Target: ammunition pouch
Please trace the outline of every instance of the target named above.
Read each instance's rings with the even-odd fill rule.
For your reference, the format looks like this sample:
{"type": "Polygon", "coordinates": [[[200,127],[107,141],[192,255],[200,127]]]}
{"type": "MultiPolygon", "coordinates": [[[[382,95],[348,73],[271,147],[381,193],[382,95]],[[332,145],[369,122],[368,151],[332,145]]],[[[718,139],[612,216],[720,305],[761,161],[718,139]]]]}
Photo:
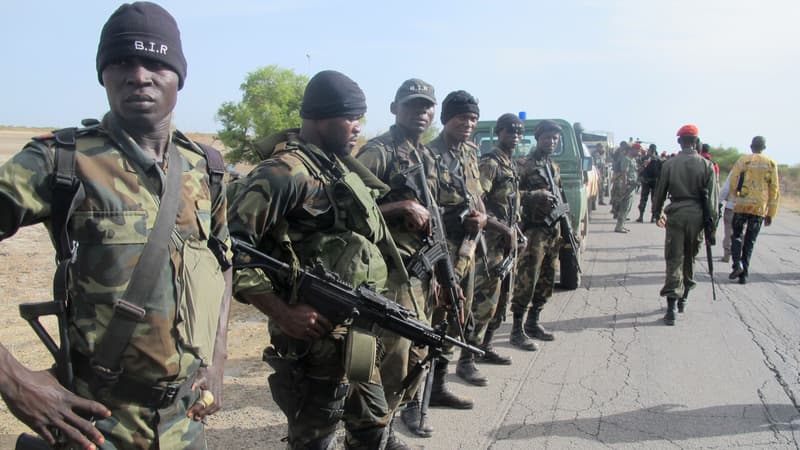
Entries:
{"type": "Polygon", "coordinates": [[[370,382],[374,381],[376,365],[377,349],[377,340],[375,336],[365,331],[352,328],[348,332],[345,344],[345,348],[343,353],[345,374],[348,380],[355,382],[370,382]]]}
{"type": "Polygon", "coordinates": [[[552,226],[560,220],[564,216],[569,213],[569,207],[567,203],[563,203],[559,205],[554,207],[550,212],[544,219],[545,225],[549,227],[552,226]]]}

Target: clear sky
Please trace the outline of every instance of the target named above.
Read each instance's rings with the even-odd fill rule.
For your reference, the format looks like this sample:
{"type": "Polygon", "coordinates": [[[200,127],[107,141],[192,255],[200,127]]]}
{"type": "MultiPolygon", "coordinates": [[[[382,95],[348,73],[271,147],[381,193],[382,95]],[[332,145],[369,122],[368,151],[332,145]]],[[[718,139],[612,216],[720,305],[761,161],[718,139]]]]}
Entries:
{"type": "MultiPolygon", "coordinates": [[[[394,123],[388,107],[398,86],[407,78],[419,77],[433,84],[440,100],[450,91],[463,88],[479,98],[482,119],[496,119],[501,113],[527,111],[529,118],[554,117],[581,122],[587,130],[612,130],[616,141],[632,137],[659,144],[660,150],[677,151],[675,133],[682,124],[697,123],[703,142],[747,152],[752,135],[765,135],[768,153],[782,164],[800,164],[794,121],[800,117],[800,3],[796,0],[575,0],[439,1],[228,0],[160,1],[177,18],[188,63],[187,83],[180,93],[175,122],[184,131],[214,132],[220,128],[214,117],[221,102],[241,99],[239,87],[248,72],[272,63],[310,76],[323,69],[341,70],[359,83],[369,99],[365,134],[371,137],[394,123]]],[[[0,5],[0,37],[3,43],[3,64],[0,73],[0,124],[27,126],[73,126],[83,117],[100,117],[107,108],[104,91],[96,80],[95,59],[100,28],[119,3],[111,1],[11,1],[0,5]]]]}

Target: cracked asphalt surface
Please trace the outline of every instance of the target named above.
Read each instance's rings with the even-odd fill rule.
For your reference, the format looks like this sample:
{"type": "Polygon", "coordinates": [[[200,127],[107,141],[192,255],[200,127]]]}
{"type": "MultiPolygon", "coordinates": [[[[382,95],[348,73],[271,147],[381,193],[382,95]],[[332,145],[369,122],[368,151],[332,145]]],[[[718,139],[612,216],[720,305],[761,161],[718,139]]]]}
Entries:
{"type": "Polygon", "coordinates": [[[664,277],[663,246],[664,232],[653,224],[631,223],[629,234],[617,234],[606,205],[593,212],[582,287],[575,291],[557,291],[543,311],[543,324],[557,335],[555,341],[541,344],[538,352],[526,353],[508,346],[509,322],[498,331],[497,348],[515,359],[512,367],[479,366],[491,378],[488,388],[467,386],[451,372],[450,379],[454,392],[475,397],[477,405],[474,411],[455,411],[433,408],[430,416],[437,431],[432,439],[413,438],[402,426],[396,428],[406,441],[429,449],[628,448],[800,448],[800,255],[800,216],[782,210],[772,227],[763,227],[755,249],[749,283],[743,287],[728,280],[729,264],[718,262],[721,245],[714,246],[717,299],[714,303],[703,249],[696,265],[697,286],[674,328],[662,324],[666,301],[657,296],[664,277]]]}

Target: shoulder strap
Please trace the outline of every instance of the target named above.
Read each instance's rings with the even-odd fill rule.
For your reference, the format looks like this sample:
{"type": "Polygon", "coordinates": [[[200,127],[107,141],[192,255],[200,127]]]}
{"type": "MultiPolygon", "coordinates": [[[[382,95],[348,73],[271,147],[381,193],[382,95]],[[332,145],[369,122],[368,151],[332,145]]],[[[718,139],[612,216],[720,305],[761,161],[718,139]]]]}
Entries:
{"type": "Polygon", "coordinates": [[[207,167],[210,183],[210,189],[213,199],[217,199],[221,193],[222,189],[222,182],[225,172],[225,164],[221,152],[212,146],[211,145],[195,142],[200,149],[202,150],[206,157],[207,167]]]}
{"type": "Polygon", "coordinates": [[[166,189],[157,212],[154,228],[150,232],[139,260],[134,268],[125,293],[115,303],[112,317],[101,340],[97,343],[91,363],[95,375],[101,387],[115,383],[122,372],[120,362],[123,351],[129,342],[136,326],[144,317],[147,311],[142,307],[150,291],[151,287],[155,285],[158,274],[153,268],[168,264],[170,235],[175,226],[181,189],[182,165],[181,155],[175,146],[171,145],[168,154],[168,161],[166,189]]]}

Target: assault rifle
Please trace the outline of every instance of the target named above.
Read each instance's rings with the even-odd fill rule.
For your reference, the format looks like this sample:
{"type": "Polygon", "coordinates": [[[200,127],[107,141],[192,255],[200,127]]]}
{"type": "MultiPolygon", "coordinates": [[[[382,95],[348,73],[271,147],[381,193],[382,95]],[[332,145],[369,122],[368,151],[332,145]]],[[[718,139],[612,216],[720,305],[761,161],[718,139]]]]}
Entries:
{"type": "Polygon", "coordinates": [[[457,323],[459,334],[462,341],[466,343],[464,328],[462,321],[461,294],[458,280],[448,247],[443,220],[437,204],[432,200],[422,164],[421,163],[407,169],[402,172],[407,187],[416,193],[418,198],[422,199],[429,212],[429,224],[430,232],[423,237],[423,245],[412,257],[407,265],[407,269],[410,274],[424,281],[428,281],[435,268],[438,283],[445,291],[457,323]]]}
{"type": "MultiPolygon", "coordinates": [[[[28,322],[36,334],[55,360],[55,369],[56,377],[60,384],[71,391],[74,391],[74,375],[70,352],[70,342],[68,332],[67,309],[67,302],[65,298],[57,298],[52,301],[20,304],[19,308],[20,316],[28,322]],[[53,315],[57,317],[59,343],[58,345],[38,319],[43,316],[53,315]]],[[[44,450],[53,448],[41,438],[27,433],[21,433],[18,438],[15,446],[15,450],[44,450]]],[[[66,437],[56,429],[51,429],[56,439],[56,448],[67,444],[66,437]]]]}
{"type": "MultiPolygon", "coordinates": [[[[561,234],[563,238],[567,240],[572,250],[571,257],[576,268],[579,273],[581,272],[580,262],[578,257],[579,251],[579,243],[574,233],[567,213],[563,213],[558,220],[561,227],[561,234]]],[[[562,196],[563,192],[561,188],[556,186],[552,173],[549,162],[544,164],[548,182],[551,188],[551,192],[555,198],[555,209],[558,210],[566,207],[566,212],[569,212],[568,204],[564,203],[562,196]]]]}
{"type": "MultiPolygon", "coordinates": [[[[436,330],[418,320],[414,312],[388,299],[365,285],[353,287],[342,281],[338,275],[326,270],[320,264],[308,269],[298,269],[295,288],[303,302],[311,306],[333,323],[350,323],[355,327],[368,330],[375,325],[408,339],[418,345],[427,346],[432,349],[441,349],[447,342],[480,356],[484,354],[482,350],[446,335],[444,329],[436,330]]],[[[249,255],[249,262],[234,263],[234,269],[251,268],[259,268],[265,271],[269,277],[281,284],[287,285],[293,277],[293,270],[289,265],[267,255],[235,238],[231,238],[233,251],[249,255]]]]}
{"type": "Polygon", "coordinates": [[[716,244],[715,240],[716,224],[711,216],[709,201],[709,193],[708,189],[703,189],[702,197],[700,200],[703,212],[703,227],[705,240],[705,244],[708,268],[712,287],[712,299],[716,302],[716,295],[714,275],[712,251],[711,247],[716,244]]]}

